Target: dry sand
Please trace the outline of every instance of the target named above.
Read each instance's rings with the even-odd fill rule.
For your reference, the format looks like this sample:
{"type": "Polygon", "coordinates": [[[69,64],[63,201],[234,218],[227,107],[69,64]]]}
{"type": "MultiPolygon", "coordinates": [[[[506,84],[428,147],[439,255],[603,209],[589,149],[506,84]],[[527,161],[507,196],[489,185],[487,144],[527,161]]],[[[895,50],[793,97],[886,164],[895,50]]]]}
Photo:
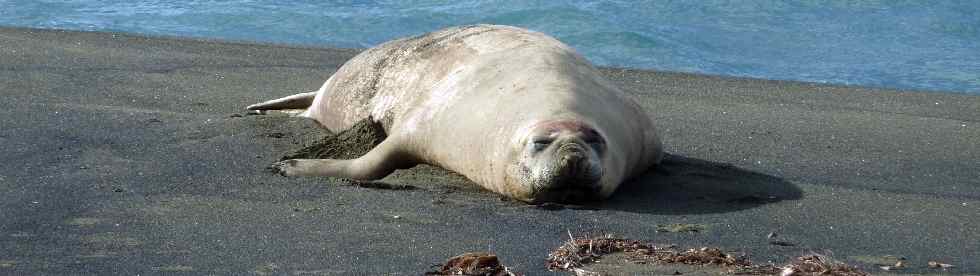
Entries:
{"type": "Polygon", "coordinates": [[[569,235],[605,234],[688,247],[711,246],[744,252],[754,263],[787,262],[791,257],[815,251],[875,272],[875,262],[889,255],[905,257],[912,272],[938,272],[924,267],[931,260],[957,265],[950,272],[980,274],[980,97],[947,93],[909,92],[635,70],[603,69],[606,76],[636,96],[660,126],[669,155],[663,166],[622,187],[615,197],[600,205],[540,208],[500,199],[455,175],[429,166],[402,171],[374,185],[324,178],[285,178],[265,172],[264,168],[284,155],[304,148],[328,135],[308,121],[281,115],[241,116],[246,104],[314,89],[357,50],[305,48],[143,37],[108,33],[90,33],[0,28],[0,157],[0,275],[97,274],[339,275],[420,274],[450,257],[472,251],[491,251],[512,269],[531,275],[544,274],[546,254],[563,243],[569,235]],[[657,232],[672,224],[699,225],[699,231],[657,232]],[[783,245],[772,244],[767,235],[774,232],[783,245]]]}

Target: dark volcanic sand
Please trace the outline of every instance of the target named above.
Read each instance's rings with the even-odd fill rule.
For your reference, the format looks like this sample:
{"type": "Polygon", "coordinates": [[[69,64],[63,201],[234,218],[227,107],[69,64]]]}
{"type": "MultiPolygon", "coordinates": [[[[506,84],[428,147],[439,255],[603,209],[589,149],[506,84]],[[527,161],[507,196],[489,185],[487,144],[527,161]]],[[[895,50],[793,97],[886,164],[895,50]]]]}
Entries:
{"type": "Polygon", "coordinates": [[[306,145],[302,148],[289,154],[284,155],[280,160],[293,159],[353,159],[365,154],[375,146],[379,144],[386,138],[386,134],[382,126],[369,120],[362,120],[350,128],[334,135],[328,134],[322,138],[306,145]]]}
{"type": "MultiPolygon", "coordinates": [[[[532,275],[544,274],[546,254],[566,240],[569,231],[577,235],[608,233],[630,239],[647,239],[684,248],[710,246],[745,252],[755,263],[778,262],[813,251],[878,272],[872,263],[886,255],[903,256],[913,272],[939,272],[923,268],[930,259],[957,265],[950,272],[980,274],[980,97],[956,94],[909,92],[635,70],[603,69],[607,77],[635,96],[661,129],[669,155],[662,166],[629,183],[605,204],[564,208],[539,208],[501,199],[444,170],[427,166],[401,171],[372,185],[328,178],[283,178],[264,169],[282,157],[331,138],[310,121],[278,114],[245,117],[242,108],[248,104],[316,88],[357,50],[303,48],[140,37],[118,34],[0,28],[0,153],[5,159],[0,168],[0,275],[89,274],[347,275],[420,274],[450,257],[471,251],[492,251],[510,268],[532,275]],[[658,232],[667,225],[701,225],[700,231],[658,232]],[[766,236],[773,231],[789,246],[773,244],[766,236]]],[[[334,152],[351,154],[368,146],[363,140],[334,152]]]]}

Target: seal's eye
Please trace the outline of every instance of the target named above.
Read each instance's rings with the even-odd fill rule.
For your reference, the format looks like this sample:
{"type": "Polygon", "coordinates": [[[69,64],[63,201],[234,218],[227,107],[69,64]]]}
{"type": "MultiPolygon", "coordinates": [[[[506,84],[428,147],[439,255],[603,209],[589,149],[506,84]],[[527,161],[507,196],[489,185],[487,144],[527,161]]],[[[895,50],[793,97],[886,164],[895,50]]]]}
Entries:
{"type": "Polygon", "coordinates": [[[542,137],[537,137],[539,138],[533,138],[532,141],[533,147],[535,151],[539,151],[543,150],[549,146],[553,141],[553,139],[546,138],[542,137]]]}
{"type": "Polygon", "coordinates": [[[595,149],[596,151],[601,153],[604,148],[604,140],[595,130],[591,130],[583,137],[583,141],[587,143],[591,147],[595,149]]]}

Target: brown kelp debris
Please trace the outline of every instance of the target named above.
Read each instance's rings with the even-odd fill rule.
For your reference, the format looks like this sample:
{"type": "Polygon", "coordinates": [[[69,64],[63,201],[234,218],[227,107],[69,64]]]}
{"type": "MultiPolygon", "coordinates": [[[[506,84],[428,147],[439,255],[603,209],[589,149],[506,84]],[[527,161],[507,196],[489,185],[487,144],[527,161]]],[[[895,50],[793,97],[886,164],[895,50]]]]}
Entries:
{"type": "Polygon", "coordinates": [[[580,268],[584,265],[598,261],[604,255],[620,252],[624,253],[629,261],[642,264],[649,263],[699,265],[718,265],[729,268],[729,273],[743,275],[779,275],[783,276],[798,275],[826,275],[861,276],[870,274],[839,262],[834,261],[825,256],[815,254],[798,257],[792,263],[779,267],[772,265],[754,265],[744,257],[726,252],[718,248],[704,247],[696,249],[678,250],[673,246],[659,247],[647,242],[636,240],[623,239],[606,236],[598,238],[575,238],[569,235],[571,239],[548,255],[547,268],[552,271],[559,270],[572,271],[579,275],[590,275],[588,271],[580,268]]]}
{"type": "Polygon", "coordinates": [[[669,263],[678,263],[692,265],[703,265],[714,264],[732,267],[742,267],[749,266],[752,264],[743,258],[724,252],[717,248],[704,247],[699,249],[689,249],[680,253],[669,251],[656,255],[655,261],[669,263]]]}
{"type": "Polygon", "coordinates": [[[633,241],[608,237],[591,239],[570,237],[571,239],[548,255],[547,266],[549,270],[568,270],[580,267],[584,264],[592,263],[604,255],[616,252],[628,251],[635,251],[639,249],[643,249],[650,250],[655,248],[637,241],[633,241]]]}
{"type": "Polygon", "coordinates": [[[643,241],[614,238],[608,236],[600,238],[573,238],[548,255],[548,270],[570,270],[598,260],[604,255],[619,252],[625,253],[628,259],[633,262],[640,263],[656,262],[663,263],[676,263],[694,265],[701,265],[714,264],[737,267],[745,267],[751,265],[748,261],[731,254],[726,253],[716,248],[709,248],[691,249],[684,251],[678,251],[671,247],[658,247],[643,241]]]}
{"type": "Polygon", "coordinates": [[[871,274],[832,259],[827,256],[816,254],[809,255],[798,257],[791,263],[780,268],[780,276],[797,276],[820,275],[851,276],[865,276],[871,274]]]}
{"type": "Polygon", "coordinates": [[[447,260],[445,264],[440,267],[438,271],[428,272],[424,275],[468,275],[491,276],[520,276],[521,274],[513,272],[507,267],[503,266],[499,261],[496,255],[482,252],[469,252],[453,257],[447,260]]]}

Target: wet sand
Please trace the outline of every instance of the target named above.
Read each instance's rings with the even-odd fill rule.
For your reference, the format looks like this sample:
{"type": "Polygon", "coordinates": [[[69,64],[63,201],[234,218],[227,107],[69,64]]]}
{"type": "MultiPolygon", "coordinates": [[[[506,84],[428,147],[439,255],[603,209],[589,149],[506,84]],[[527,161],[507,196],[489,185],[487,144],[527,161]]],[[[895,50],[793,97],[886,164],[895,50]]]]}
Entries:
{"type": "Polygon", "coordinates": [[[511,201],[481,190],[457,175],[426,166],[398,172],[375,185],[327,178],[284,178],[264,171],[268,165],[329,135],[311,122],[281,114],[246,116],[241,108],[254,102],[315,89],[358,50],[306,48],[146,37],[117,34],[0,28],[0,157],[0,249],[0,274],[23,275],[69,274],[374,275],[386,273],[419,274],[450,257],[469,251],[494,251],[505,265],[529,275],[544,275],[546,254],[566,241],[568,231],[576,235],[607,234],[687,247],[712,246],[746,253],[752,261],[784,263],[791,257],[815,251],[878,273],[873,261],[889,254],[907,258],[910,272],[941,272],[924,268],[930,259],[955,265],[951,272],[980,274],[980,96],[926,92],[910,92],[637,70],[603,69],[607,77],[637,97],[662,131],[668,155],[664,165],[623,186],[614,198],[599,205],[540,208],[511,201]],[[697,232],[657,232],[671,223],[704,226],[697,232]],[[766,235],[775,232],[784,245],[773,245],[766,235]]]}

